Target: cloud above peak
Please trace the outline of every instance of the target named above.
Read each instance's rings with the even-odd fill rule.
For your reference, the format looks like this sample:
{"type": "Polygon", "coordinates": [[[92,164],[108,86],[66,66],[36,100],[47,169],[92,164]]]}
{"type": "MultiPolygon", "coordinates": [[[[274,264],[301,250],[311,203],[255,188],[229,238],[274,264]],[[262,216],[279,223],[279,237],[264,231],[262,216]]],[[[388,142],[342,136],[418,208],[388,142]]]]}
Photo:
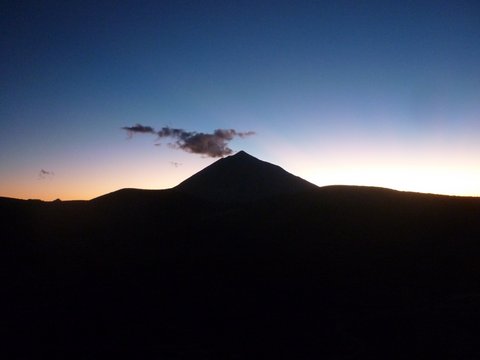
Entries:
{"type": "Polygon", "coordinates": [[[156,135],[158,140],[169,138],[173,139],[173,142],[168,143],[171,147],[183,150],[190,153],[199,154],[211,157],[221,157],[233,154],[233,149],[228,147],[228,143],[236,137],[243,138],[256,134],[252,131],[244,132],[240,132],[233,129],[217,129],[212,133],[207,133],[191,131],[187,131],[183,129],[167,127],[163,127],[156,132],[151,126],[144,126],[139,123],[134,126],[121,128],[127,132],[129,138],[136,134],[149,134],[156,135]]]}

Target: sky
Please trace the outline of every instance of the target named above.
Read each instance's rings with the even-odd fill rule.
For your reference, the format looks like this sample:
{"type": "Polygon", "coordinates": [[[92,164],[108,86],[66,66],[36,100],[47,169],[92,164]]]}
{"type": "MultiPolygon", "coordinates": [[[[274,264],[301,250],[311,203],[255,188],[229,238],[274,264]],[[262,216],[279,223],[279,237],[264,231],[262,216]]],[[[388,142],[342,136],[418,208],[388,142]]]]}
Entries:
{"type": "Polygon", "coordinates": [[[172,187],[223,156],[243,150],[258,158],[273,163],[320,186],[338,184],[380,186],[399,190],[480,197],[480,2],[474,1],[292,1],[137,1],[1,1],[0,16],[0,196],[49,200],[90,199],[121,188],[163,189],[172,187]]]}

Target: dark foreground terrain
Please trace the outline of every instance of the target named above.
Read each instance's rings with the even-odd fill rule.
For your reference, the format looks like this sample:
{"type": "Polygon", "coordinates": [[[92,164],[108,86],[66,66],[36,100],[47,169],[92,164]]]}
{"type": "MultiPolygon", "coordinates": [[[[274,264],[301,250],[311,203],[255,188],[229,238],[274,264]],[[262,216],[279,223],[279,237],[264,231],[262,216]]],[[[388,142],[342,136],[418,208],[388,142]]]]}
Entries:
{"type": "Polygon", "coordinates": [[[319,188],[242,152],[232,157],[221,160],[175,188],[161,191],[123,190],[86,202],[41,202],[0,198],[1,252],[0,351],[5,359],[47,358],[52,359],[96,359],[104,357],[146,359],[401,359],[423,358],[474,359],[480,358],[480,199],[451,197],[399,192],[386,189],[338,186],[319,188]]]}

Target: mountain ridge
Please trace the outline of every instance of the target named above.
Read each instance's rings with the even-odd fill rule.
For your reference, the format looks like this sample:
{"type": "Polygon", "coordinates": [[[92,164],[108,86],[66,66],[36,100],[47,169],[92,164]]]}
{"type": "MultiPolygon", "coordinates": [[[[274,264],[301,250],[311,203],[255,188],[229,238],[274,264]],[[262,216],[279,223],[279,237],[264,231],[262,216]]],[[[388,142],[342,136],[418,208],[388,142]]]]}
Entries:
{"type": "MultiPolygon", "coordinates": [[[[338,190],[347,191],[347,189],[364,191],[375,190],[389,191],[413,195],[424,195],[449,198],[470,199],[480,199],[476,196],[461,196],[400,190],[376,186],[360,185],[336,185],[318,186],[304,179],[285,170],[279,166],[259,159],[242,150],[235,154],[218,160],[182,181],[174,187],[161,189],[123,188],[97,196],[89,200],[61,200],[65,202],[93,201],[94,202],[103,201],[108,198],[131,198],[135,194],[144,198],[150,195],[157,197],[166,192],[172,191],[199,198],[216,202],[242,202],[268,198],[274,196],[292,194],[321,189],[326,190],[338,190]]],[[[25,199],[0,196],[0,202],[5,204],[9,202],[22,201],[48,203],[56,201],[46,201],[38,199],[25,199]]]]}

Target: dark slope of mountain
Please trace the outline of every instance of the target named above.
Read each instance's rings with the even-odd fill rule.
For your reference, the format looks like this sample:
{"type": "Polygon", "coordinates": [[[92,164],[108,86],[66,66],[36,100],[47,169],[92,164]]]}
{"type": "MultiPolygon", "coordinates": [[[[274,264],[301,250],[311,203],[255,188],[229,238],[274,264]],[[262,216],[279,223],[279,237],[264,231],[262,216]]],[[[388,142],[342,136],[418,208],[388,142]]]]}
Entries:
{"type": "Polygon", "coordinates": [[[247,201],[270,197],[283,194],[291,194],[314,189],[317,186],[289,173],[280,167],[260,160],[242,151],[234,155],[221,159],[192,176],[178,185],[175,189],[200,197],[217,201],[247,201]]]}
{"type": "Polygon", "coordinates": [[[89,201],[92,203],[102,203],[107,204],[112,201],[118,203],[122,203],[126,204],[134,202],[140,202],[144,201],[149,202],[156,202],[163,201],[164,197],[168,197],[168,190],[150,190],[130,188],[124,188],[98,197],[89,201]]]}
{"type": "MultiPolygon", "coordinates": [[[[179,189],[152,191],[126,189],[86,202],[47,202],[0,199],[0,227],[2,231],[0,258],[1,333],[4,344],[0,352],[11,352],[3,358],[94,358],[113,355],[117,358],[212,359],[264,358],[291,359],[479,358],[478,342],[480,317],[480,260],[480,199],[409,193],[366,187],[332,186],[295,192],[281,191],[268,197],[248,197],[251,201],[235,201],[240,197],[235,195],[222,202],[179,189]]],[[[233,177],[230,181],[239,182],[242,177],[233,177]]]]}

